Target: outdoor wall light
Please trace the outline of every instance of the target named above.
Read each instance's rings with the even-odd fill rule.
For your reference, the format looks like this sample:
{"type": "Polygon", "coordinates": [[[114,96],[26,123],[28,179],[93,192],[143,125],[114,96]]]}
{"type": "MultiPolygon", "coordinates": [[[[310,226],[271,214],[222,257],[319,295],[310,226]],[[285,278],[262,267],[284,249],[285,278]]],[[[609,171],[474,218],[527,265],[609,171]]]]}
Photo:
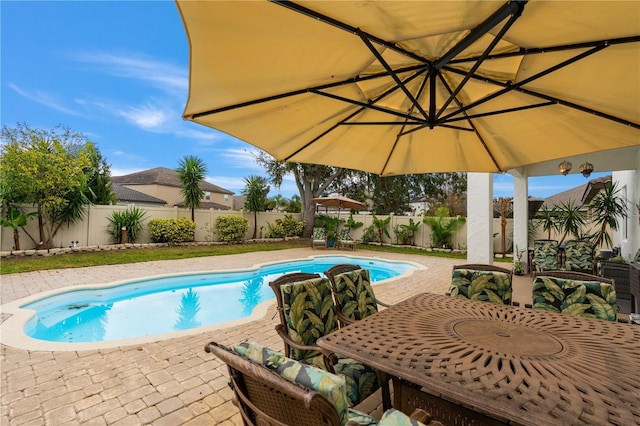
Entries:
{"type": "Polygon", "coordinates": [[[561,174],[566,176],[570,171],[572,168],[572,163],[568,161],[564,160],[566,161],[561,162],[558,167],[559,167],[559,171],[561,174]]]}
{"type": "Polygon", "coordinates": [[[586,178],[590,176],[594,169],[593,164],[589,163],[590,162],[586,162],[581,165],[580,166],[579,170],[582,175],[586,178]]]}

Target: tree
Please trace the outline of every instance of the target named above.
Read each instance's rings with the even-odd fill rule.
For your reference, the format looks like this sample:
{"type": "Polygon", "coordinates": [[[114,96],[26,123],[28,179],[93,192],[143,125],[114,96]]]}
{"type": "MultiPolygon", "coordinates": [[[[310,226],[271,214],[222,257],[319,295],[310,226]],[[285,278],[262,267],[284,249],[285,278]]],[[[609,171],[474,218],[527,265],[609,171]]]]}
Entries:
{"type": "Polygon", "coordinates": [[[195,209],[200,207],[201,201],[204,195],[204,191],[199,187],[207,172],[207,169],[204,161],[194,156],[186,156],[179,161],[179,166],[176,171],[183,186],[180,192],[183,196],[185,207],[191,209],[191,220],[195,222],[195,209]]]}
{"type": "Polygon", "coordinates": [[[627,209],[626,200],[620,194],[621,189],[618,189],[616,184],[609,184],[604,186],[603,190],[596,194],[590,202],[589,207],[593,212],[594,216],[594,223],[598,226],[594,239],[594,248],[599,246],[604,243],[609,247],[613,246],[612,240],[606,229],[610,228],[614,231],[618,229],[618,220],[627,216],[627,209]]]}
{"type": "Polygon", "coordinates": [[[245,187],[242,193],[246,196],[244,205],[247,210],[254,213],[254,222],[253,239],[257,239],[257,212],[265,211],[265,206],[267,202],[267,195],[270,189],[265,178],[257,175],[250,175],[244,179],[245,183],[245,187]]]}
{"type": "Polygon", "coordinates": [[[434,247],[451,247],[451,238],[460,227],[465,223],[466,219],[462,217],[449,218],[449,210],[445,207],[439,207],[436,212],[436,217],[424,217],[423,222],[428,224],[432,230],[432,238],[434,247]]]}
{"type": "Polygon", "coordinates": [[[20,245],[20,240],[19,229],[25,227],[30,217],[37,216],[37,212],[26,213],[20,206],[9,204],[2,207],[4,212],[3,214],[4,218],[0,218],[0,225],[4,227],[8,227],[13,230],[14,246],[14,250],[21,250],[20,245]]]}
{"type": "Polygon", "coordinates": [[[256,156],[256,161],[263,166],[269,175],[269,181],[277,187],[280,187],[285,176],[289,174],[293,174],[301,199],[301,204],[302,218],[306,225],[303,234],[304,237],[310,237],[313,231],[315,216],[315,203],[312,198],[319,197],[335,182],[347,174],[349,170],[320,165],[307,164],[301,163],[281,162],[263,152],[256,156]]]}
{"type": "Polygon", "coordinates": [[[100,152],[93,143],[89,142],[87,148],[91,163],[87,170],[88,180],[87,186],[89,191],[88,197],[92,204],[103,205],[117,204],[117,199],[112,187],[110,175],[110,166],[100,152]]]}
{"type": "Polygon", "coordinates": [[[548,233],[547,239],[551,239],[551,230],[558,230],[558,211],[556,206],[554,206],[550,209],[545,205],[543,204],[536,214],[535,220],[538,226],[542,226],[543,230],[548,233]]]}
{"type": "Polygon", "coordinates": [[[506,253],[506,232],[507,218],[513,211],[513,199],[510,197],[501,197],[493,201],[494,205],[498,208],[501,218],[501,247],[503,257],[506,253]]]}
{"type": "Polygon", "coordinates": [[[50,248],[54,246],[53,240],[60,227],[64,224],[69,225],[82,217],[85,206],[91,202],[86,195],[88,191],[88,178],[87,171],[90,167],[91,161],[87,138],[65,127],[59,126],[51,130],[33,129],[21,122],[16,128],[2,127],[2,143],[0,161],[0,173],[3,182],[0,188],[0,197],[3,204],[31,203],[37,205],[39,238],[37,242],[31,235],[27,234],[38,248],[50,248]]]}
{"type": "Polygon", "coordinates": [[[371,180],[374,186],[373,195],[374,213],[384,215],[392,213],[401,215],[410,210],[409,204],[411,191],[410,184],[410,179],[407,175],[383,177],[372,175],[371,180]]]}
{"type": "Polygon", "coordinates": [[[585,223],[582,213],[580,211],[580,205],[573,204],[573,200],[562,204],[558,210],[558,230],[563,233],[559,242],[560,246],[564,241],[568,234],[578,238],[579,238],[585,223]]]}

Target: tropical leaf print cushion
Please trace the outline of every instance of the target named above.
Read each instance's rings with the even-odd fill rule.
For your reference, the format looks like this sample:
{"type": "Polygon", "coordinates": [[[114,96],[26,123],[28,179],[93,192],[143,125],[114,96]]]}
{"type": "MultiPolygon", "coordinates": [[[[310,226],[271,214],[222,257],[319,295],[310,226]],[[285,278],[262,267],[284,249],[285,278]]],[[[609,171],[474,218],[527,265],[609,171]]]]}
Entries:
{"type": "Polygon", "coordinates": [[[548,241],[542,240],[534,241],[534,252],[533,263],[537,268],[539,270],[558,270],[558,263],[557,259],[558,255],[558,242],[552,240],[548,241]]]}
{"type": "Polygon", "coordinates": [[[340,274],[335,276],[336,294],[336,298],[343,314],[348,317],[354,320],[359,320],[372,314],[378,312],[377,303],[370,281],[369,269],[360,269],[340,274]]]}
{"type": "MultiPolygon", "coordinates": [[[[332,298],[330,284],[327,278],[318,278],[280,286],[283,303],[283,309],[288,333],[292,340],[303,345],[315,345],[318,338],[330,333],[338,328],[335,305],[332,298]]],[[[319,355],[318,351],[301,350],[291,347],[291,357],[297,360],[303,360],[315,357],[319,355]]]]}
{"type": "Polygon", "coordinates": [[[589,242],[585,241],[577,241],[568,241],[565,246],[565,254],[566,258],[565,263],[566,270],[581,270],[592,271],[594,266],[593,261],[593,249],[589,242]]]}
{"type": "Polygon", "coordinates": [[[466,299],[485,301],[500,304],[511,304],[512,296],[512,287],[510,274],[496,271],[484,271],[468,269],[454,269],[452,275],[452,280],[450,290],[451,297],[468,298],[466,299]]]}
{"type": "Polygon", "coordinates": [[[594,281],[585,281],[565,279],[553,277],[537,276],[533,284],[533,305],[534,309],[556,312],[571,315],[575,315],[612,321],[616,321],[616,314],[617,310],[615,289],[611,284],[594,281]]]}

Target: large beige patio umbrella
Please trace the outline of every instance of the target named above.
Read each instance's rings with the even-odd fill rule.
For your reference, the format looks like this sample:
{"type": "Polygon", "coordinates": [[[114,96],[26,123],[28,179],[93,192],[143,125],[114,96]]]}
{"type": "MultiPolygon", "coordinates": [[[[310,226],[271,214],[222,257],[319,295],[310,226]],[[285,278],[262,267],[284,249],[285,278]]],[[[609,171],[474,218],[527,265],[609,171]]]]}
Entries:
{"type": "Polygon", "coordinates": [[[190,44],[189,95],[183,118],[220,130],[266,151],[279,160],[321,164],[363,170],[382,175],[454,171],[498,172],[544,161],[610,149],[640,145],[640,1],[327,1],[292,2],[269,1],[177,1],[190,44]]]}

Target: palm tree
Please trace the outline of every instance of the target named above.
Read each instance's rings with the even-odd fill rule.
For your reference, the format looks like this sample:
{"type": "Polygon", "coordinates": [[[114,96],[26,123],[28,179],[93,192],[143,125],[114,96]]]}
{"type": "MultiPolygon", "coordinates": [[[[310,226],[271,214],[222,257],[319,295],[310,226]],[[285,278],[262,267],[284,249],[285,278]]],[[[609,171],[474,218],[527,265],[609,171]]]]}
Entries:
{"type": "Polygon", "coordinates": [[[577,238],[582,234],[582,229],[585,224],[583,216],[580,210],[580,206],[573,203],[573,201],[568,201],[570,202],[562,204],[558,211],[559,215],[558,229],[563,232],[562,238],[560,239],[559,244],[562,244],[565,239],[569,234],[577,238]]]}
{"type": "Polygon", "coordinates": [[[542,226],[543,230],[548,232],[548,238],[546,239],[551,239],[551,230],[558,230],[558,225],[557,220],[558,212],[556,206],[550,209],[546,205],[542,205],[541,209],[537,212],[535,220],[536,220],[537,224],[542,226]]]}
{"type": "Polygon", "coordinates": [[[598,227],[594,240],[594,247],[598,247],[605,242],[607,246],[612,247],[613,243],[611,237],[607,232],[608,226],[614,231],[618,229],[618,219],[623,218],[627,216],[627,207],[625,198],[619,194],[621,190],[615,184],[605,185],[602,191],[597,194],[592,200],[589,206],[595,215],[594,222],[598,227]]]}
{"type": "Polygon", "coordinates": [[[257,175],[250,175],[244,179],[245,183],[245,187],[242,193],[246,196],[244,206],[248,211],[254,212],[254,222],[253,239],[256,239],[257,233],[257,212],[265,210],[265,206],[267,199],[267,195],[270,189],[265,178],[257,175]]]}
{"type": "Polygon", "coordinates": [[[176,171],[183,186],[181,191],[184,201],[185,207],[191,209],[191,220],[195,222],[195,209],[200,207],[201,201],[204,195],[204,191],[200,187],[200,182],[204,179],[207,169],[204,161],[194,156],[186,156],[178,162],[179,166],[176,171]]]}

